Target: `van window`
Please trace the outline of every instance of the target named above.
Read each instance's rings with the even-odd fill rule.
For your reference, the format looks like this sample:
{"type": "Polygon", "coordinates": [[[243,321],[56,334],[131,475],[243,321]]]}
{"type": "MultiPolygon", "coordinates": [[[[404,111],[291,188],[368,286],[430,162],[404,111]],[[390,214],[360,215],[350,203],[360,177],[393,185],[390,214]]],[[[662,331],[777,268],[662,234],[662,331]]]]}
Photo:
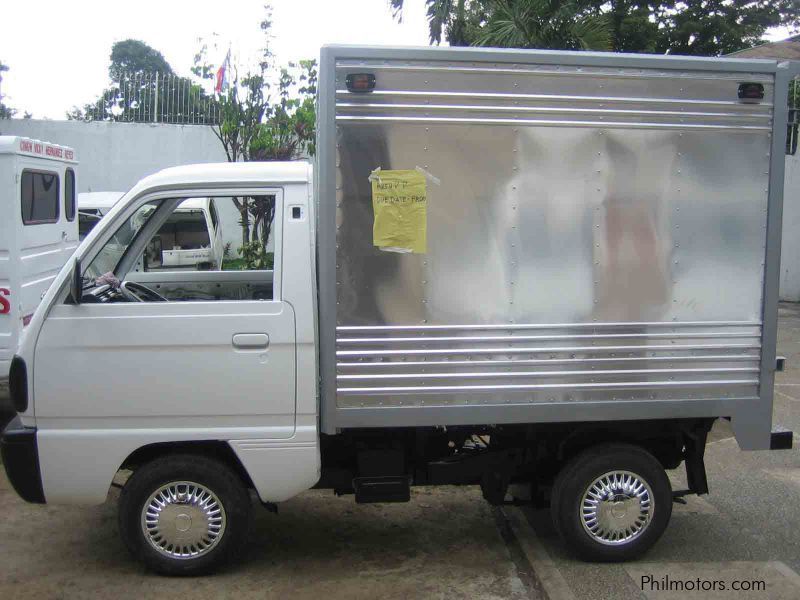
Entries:
{"type": "Polygon", "coordinates": [[[59,179],[57,173],[29,170],[23,170],[21,181],[21,214],[24,225],[32,225],[57,222],[59,217],[59,179]]]}
{"type": "Polygon", "coordinates": [[[177,249],[190,250],[210,247],[210,238],[204,211],[196,209],[179,209],[172,213],[165,224],[160,228],[158,234],[161,239],[162,246],[166,249],[177,249]]]}
{"type": "Polygon", "coordinates": [[[68,168],[65,173],[65,189],[64,198],[66,219],[71,222],[75,219],[76,202],[75,185],[75,175],[73,170],[68,168]]]}

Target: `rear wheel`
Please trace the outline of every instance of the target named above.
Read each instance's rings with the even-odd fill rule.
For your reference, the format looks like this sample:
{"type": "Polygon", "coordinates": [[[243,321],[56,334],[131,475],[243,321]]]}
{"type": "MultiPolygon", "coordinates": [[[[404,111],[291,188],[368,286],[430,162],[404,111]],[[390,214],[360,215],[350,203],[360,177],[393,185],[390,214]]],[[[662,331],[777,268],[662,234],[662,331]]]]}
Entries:
{"type": "Polygon", "coordinates": [[[558,475],[552,492],[551,509],[555,527],[570,549],[584,560],[609,562],[627,560],[640,556],[660,538],[670,519],[672,508],[672,494],[670,482],[661,464],[649,453],[640,447],[624,444],[609,444],[590,448],[571,460],[558,475]]]}
{"type": "Polygon", "coordinates": [[[153,571],[170,575],[197,575],[211,572],[229,561],[242,547],[249,526],[251,507],[249,494],[238,475],[222,462],[202,456],[188,455],[175,455],[158,459],[137,469],[124,486],[119,501],[119,527],[122,538],[131,553],[153,571]]]}

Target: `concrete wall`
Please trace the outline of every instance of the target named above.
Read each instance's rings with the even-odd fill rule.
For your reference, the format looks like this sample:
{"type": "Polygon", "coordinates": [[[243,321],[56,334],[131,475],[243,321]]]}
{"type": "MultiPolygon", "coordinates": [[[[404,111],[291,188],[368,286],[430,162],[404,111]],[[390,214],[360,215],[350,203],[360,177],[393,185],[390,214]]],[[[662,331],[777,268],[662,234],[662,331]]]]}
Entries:
{"type": "Polygon", "coordinates": [[[0,135],[19,135],[69,146],[75,149],[79,161],[78,180],[79,191],[126,191],[143,177],[170,166],[193,163],[224,162],[226,158],[220,143],[209,126],[126,123],[60,121],[12,119],[0,121],[0,135]]]}
{"type": "Polygon", "coordinates": [[[786,156],[786,167],[783,216],[783,227],[781,261],[780,298],[784,300],[796,302],[800,301],[800,152],[796,156],[786,156]]]}

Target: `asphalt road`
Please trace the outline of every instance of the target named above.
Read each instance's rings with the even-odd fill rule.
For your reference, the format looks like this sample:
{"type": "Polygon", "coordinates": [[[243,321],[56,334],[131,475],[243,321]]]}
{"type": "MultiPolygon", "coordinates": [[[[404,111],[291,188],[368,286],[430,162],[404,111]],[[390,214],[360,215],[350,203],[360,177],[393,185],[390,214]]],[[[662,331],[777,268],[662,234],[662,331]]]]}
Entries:
{"type": "MultiPolygon", "coordinates": [[[[724,424],[716,428],[706,456],[711,493],[675,508],[672,521],[661,541],[640,561],[619,565],[584,564],[571,557],[557,539],[546,512],[515,508],[491,509],[473,488],[414,489],[412,503],[395,505],[355,505],[351,498],[333,498],[328,491],[310,491],[282,505],[278,515],[258,510],[249,548],[239,564],[218,576],[196,579],[164,579],[147,574],[129,558],[116,534],[115,493],[100,507],[29,506],[17,498],[3,475],[0,479],[0,598],[151,597],[178,594],[201,598],[345,597],[350,598],[530,598],[569,599],[800,598],[800,450],[777,452],[741,452],[724,424]],[[657,591],[651,582],[664,583],[666,577],[685,586],[716,582],[716,592],[657,591]],[[757,588],[747,591],[731,591],[733,584],[757,588]]],[[[800,433],[800,305],[782,305],[778,352],[787,357],[787,371],[778,375],[774,422],[800,433]]],[[[682,485],[682,471],[671,473],[677,487],[682,485]]]]}

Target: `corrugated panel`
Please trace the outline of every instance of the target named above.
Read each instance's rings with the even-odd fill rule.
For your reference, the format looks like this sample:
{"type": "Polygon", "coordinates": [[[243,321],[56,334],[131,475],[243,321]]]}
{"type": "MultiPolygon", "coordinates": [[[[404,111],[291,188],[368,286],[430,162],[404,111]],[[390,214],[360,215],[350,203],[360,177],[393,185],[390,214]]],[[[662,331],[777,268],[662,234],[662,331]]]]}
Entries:
{"type": "Polygon", "coordinates": [[[343,61],[339,63],[340,85],[348,72],[366,71],[376,75],[378,87],[373,93],[353,94],[342,87],[337,90],[337,122],[451,124],[517,125],[661,129],[767,131],[771,128],[771,78],[754,74],[708,73],[704,74],[626,69],[599,69],[520,65],[493,65],[381,63],[343,61]],[[742,81],[760,82],[767,88],[765,101],[757,104],[741,103],[737,97],[738,83],[742,81]]]}
{"type": "Polygon", "coordinates": [[[337,327],[337,390],[342,407],[379,403],[387,405],[463,402],[458,396],[469,395],[468,401],[479,395],[484,403],[507,403],[512,395],[532,401],[571,400],[587,396],[623,399],[707,397],[709,388],[732,398],[757,394],[761,328],[758,323],[699,322],[695,323],[601,323],[584,326],[574,324],[399,327],[337,327]],[[431,400],[432,393],[445,398],[431,400]]]}

